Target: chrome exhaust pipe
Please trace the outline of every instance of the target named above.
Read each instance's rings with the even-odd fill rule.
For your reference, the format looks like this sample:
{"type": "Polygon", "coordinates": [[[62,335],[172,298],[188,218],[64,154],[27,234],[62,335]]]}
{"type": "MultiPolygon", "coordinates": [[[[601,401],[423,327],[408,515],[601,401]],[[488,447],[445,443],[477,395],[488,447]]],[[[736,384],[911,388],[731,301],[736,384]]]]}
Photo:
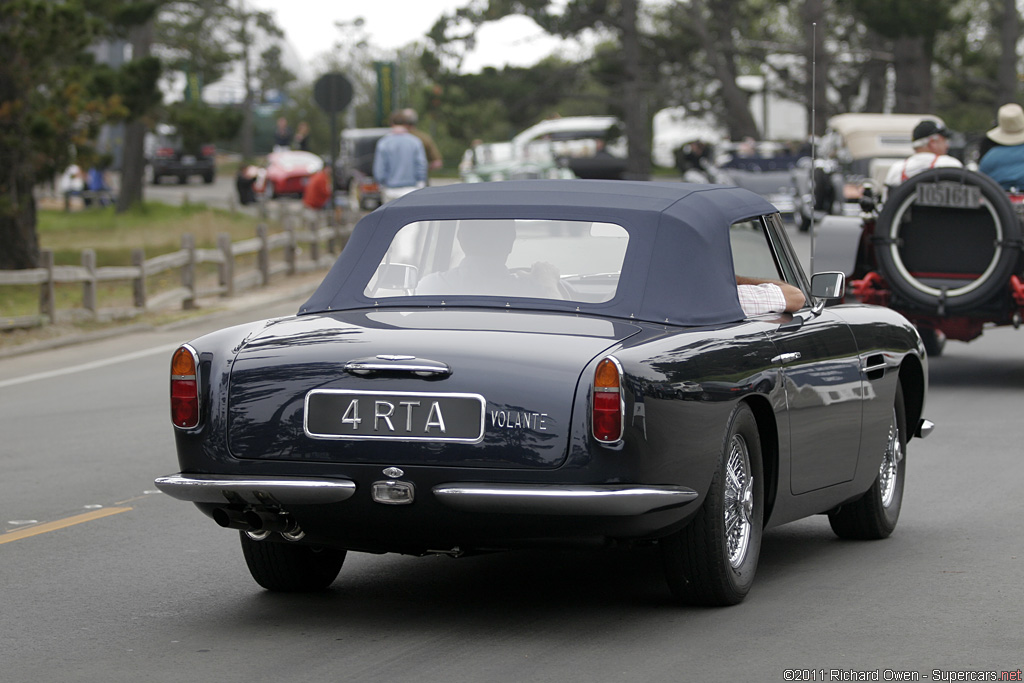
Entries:
{"type": "Polygon", "coordinates": [[[247,529],[255,531],[261,531],[276,532],[284,534],[289,533],[293,533],[298,530],[298,525],[285,514],[279,514],[248,510],[243,515],[244,519],[247,524],[247,529]]]}
{"type": "Polygon", "coordinates": [[[244,531],[252,531],[253,527],[247,519],[245,514],[239,511],[222,508],[215,508],[212,513],[213,520],[221,527],[226,528],[236,529],[244,531]]]}

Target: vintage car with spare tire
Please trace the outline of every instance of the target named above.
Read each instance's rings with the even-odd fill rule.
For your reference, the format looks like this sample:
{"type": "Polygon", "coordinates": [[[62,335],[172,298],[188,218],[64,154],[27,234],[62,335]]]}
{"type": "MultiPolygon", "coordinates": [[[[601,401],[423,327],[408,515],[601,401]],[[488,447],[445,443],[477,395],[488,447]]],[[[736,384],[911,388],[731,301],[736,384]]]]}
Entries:
{"type": "Polygon", "coordinates": [[[866,210],[861,218],[827,217],[819,226],[814,253],[815,266],[847,273],[851,296],[859,301],[895,308],[916,325],[930,355],[940,355],[946,339],[969,341],[981,335],[986,326],[1019,326],[1024,314],[1024,255],[1022,248],[1021,205],[1024,195],[1009,194],[988,176],[965,169],[942,168],[925,171],[890,189],[880,208],[869,201],[861,204],[866,210]]]}
{"type": "Polygon", "coordinates": [[[842,273],[805,275],[775,206],[755,194],[737,187],[610,180],[531,180],[434,186],[413,192],[362,217],[333,269],[297,314],[216,331],[182,345],[171,355],[171,415],[180,471],[155,481],[161,492],[192,503],[220,526],[238,530],[249,572],[270,591],[322,591],[334,581],[348,552],[462,555],[525,547],[656,547],[670,593],[687,602],[726,606],[742,601],[753,584],[764,529],[824,512],[840,537],[878,539],[892,534],[902,507],[909,441],[932,430],[924,415],[928,380],[927,357],[915,328],[896,311],[860,303],[824,306],[846,290],[842,273]],[[805,305],[789,313],[746,314],[740,305],[736,275],[782,280],[804,293],[805,305]]]}

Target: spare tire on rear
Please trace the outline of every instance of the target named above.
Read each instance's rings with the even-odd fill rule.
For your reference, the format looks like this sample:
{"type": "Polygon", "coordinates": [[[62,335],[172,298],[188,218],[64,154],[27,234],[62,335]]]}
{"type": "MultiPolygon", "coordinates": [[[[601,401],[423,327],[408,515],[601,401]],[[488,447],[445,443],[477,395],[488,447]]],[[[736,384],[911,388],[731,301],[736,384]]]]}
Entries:
{"type": "Polygon", "coordinates": [[[1021,222],[1005,191],[994,181],[985,175],[957,168],[937,168],[914,176],[891,190],[877,221],[874,242],[877,267],[898,299],[926,310],[941,313],[962,313],[1007,292],[1007,283],[1021,257],[1021,222]]]}

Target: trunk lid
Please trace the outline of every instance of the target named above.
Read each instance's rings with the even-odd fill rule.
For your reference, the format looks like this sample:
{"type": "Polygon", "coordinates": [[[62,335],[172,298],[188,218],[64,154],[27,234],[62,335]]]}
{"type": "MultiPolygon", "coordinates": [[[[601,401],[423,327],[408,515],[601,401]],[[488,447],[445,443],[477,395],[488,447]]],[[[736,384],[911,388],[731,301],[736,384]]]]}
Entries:
{"type": "Polygon", "coordinates": [[[231,368],[227,406],[227,434],[230,451],[235,458],[491,468],[555,468],[566,458],[574,400],[581,373],[591,360],[640,330],[630,323],[569,315],[475,309],[471,310],[374,310],[289,318],[268,326],[241,344],[231,368]]]}

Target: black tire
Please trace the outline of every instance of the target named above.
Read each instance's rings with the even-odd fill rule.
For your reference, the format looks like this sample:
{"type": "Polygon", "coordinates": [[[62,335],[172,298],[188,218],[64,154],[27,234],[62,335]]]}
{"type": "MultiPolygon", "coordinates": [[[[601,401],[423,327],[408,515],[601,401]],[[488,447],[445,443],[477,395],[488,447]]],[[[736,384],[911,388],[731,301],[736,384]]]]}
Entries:
{"type": "Polygon", "coordinates": [[[277,592],[315,592],[328,588],[337,577],[344,562],[347,551],[337,549],[295,544],[289,542],[255,541],[244,532],[240,532],[241,543],[246,563],[254,580],[265,589],[277,592]]]}
{"type": "Polygon", "coordinates": [[[212,184],[214,181],[214,174],[212,173],[207,173],[209,174],[204,174],[203,179],[204,183],[207,184],[212,184]]]}
{"type": "Polygon", "coordinates": [[[869,490],[859,499],[845,504],[828,514],[830,525],[839,538],[865,540],[881,539],[888,537],[896,527],[901,509],[905,481],[906,461],[906,422],[902,388],[898,383],[889,431],[879,473],[869,490]]]}
{"type": "Polygon", "coordinates": [[[730,417],[716,471],[702,507],[686,527],[660,541],[662,561],[669,587],[676,598],[688,604],[716,606],[736,605],[743,600],[752,586],[757,566],[763,529],[764,492],[762,453],[756,421],[749,407],[742,403],[737,405],[730,417]]]}
{"type": "MultiPolygon", "coordinates": [[[[1021,223],[1005,191],[989,177],[959,168],[937,168],[915,175],[892,190],[879,215],[875,235],[875,251],[878,269],[898,298],[926,309],[952,313],[967,312],[1003,294],[1007,289],[1007,282],[1017,265],[1020,254],[1019,248],[1013,247],[1021,238],[1021,223]],[[941,181],[977,186],[988,204],[996,239],[980,233],[977,242],[967,242],[978,249],[969,249],[962,245],[951,245],[949,253],[942,253],[941,246],[946,242],[937,242],[934,237],[916,240],[917,250],[907,245],[903,229],[902,218],[915,203],[918,184],[941,181]],[[962,262],[966,253],[973,253],[975,261],[988,261],[977,266],[984,269],[978,278],[964,281],[962,285],[948,288],[943,296],[941,289],[927,284],[911,274],[905,260],[928,248],[925,242],[945,261],[962,262]],[[995,242],[991,258],[984,252],[995,242]]],[[[984,207],[977,209],[931,209],[941,214],[947,214],[955,221],[957,211],[985,211],[984,207]]]]}
{"type": "Polygon", "coordinates": [[[941,331],[930,328],[917,328],[923,343],[926,352],[929,357],[938,357],[942,355],[947,339],[945,334],[941,331]]]}
{"type": "Polygon", "coordinates": [[[178,183],[182,185],[187,184],[190,178],[186,175],[181,175],[179,176],[178,177],[178,183]]]}

